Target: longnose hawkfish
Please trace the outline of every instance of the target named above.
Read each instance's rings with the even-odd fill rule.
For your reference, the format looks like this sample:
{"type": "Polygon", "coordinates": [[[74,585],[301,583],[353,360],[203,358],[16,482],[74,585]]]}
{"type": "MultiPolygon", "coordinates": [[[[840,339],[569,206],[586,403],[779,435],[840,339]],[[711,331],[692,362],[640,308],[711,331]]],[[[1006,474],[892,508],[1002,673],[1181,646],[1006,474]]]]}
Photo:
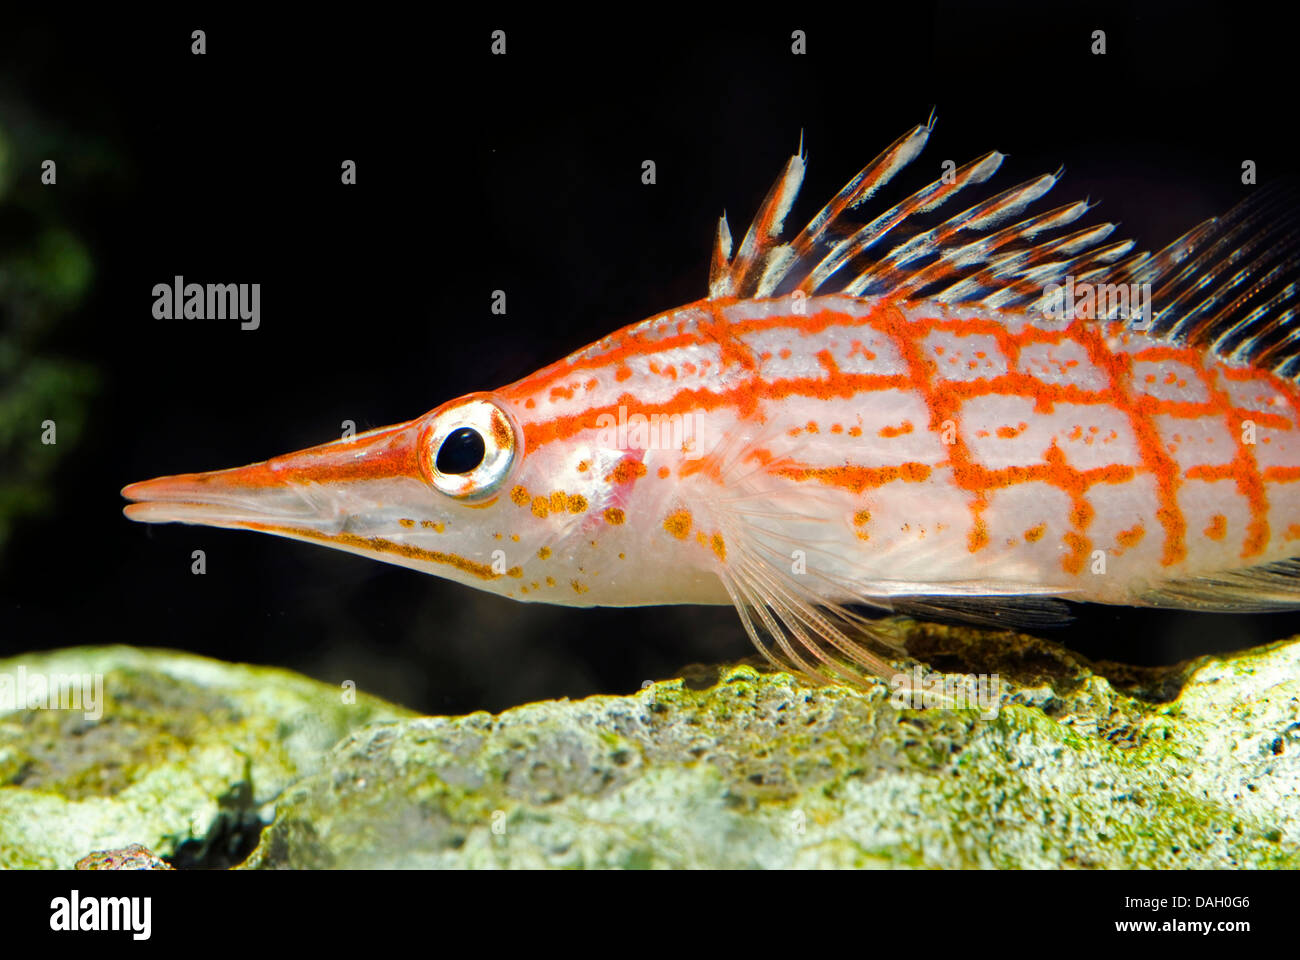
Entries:
{"type": "Polygon", "coordinates": [[[995,175],[1004,157],[993,151],[868,216],[849,216],[918,155],[934,120],[901,136],[863,169],[792,239],[780,239],[806,167],[801,142],[735,252],[725,213],[717,225],[707,296],[620,330],[506,387],[453,399],[419,418],[239,468],[159,478],[125,487],[130,519],[248,529],[308,541],[432,573],[515,599],[572,605],[734,604],[751,639],[774,661],[816,677],[851,680],[892,671],[863,607],[1015,625],[1048,623],[1066,614],[1062,600],[1251,612],[1299,606],[1300,502],[1300,326],[1294,326],[1296,284],[1285,282],[1296,261],[1292,219],[1277,202],[1250,201],[1196,227],[1154,255],[1112,238],[1113,225],[1071,226],[1090,209],[1087,200],[1029,214],[1026,209],[1057,183],[1059,171],[998,192],[947,218],[926,215],[995,175]]]}

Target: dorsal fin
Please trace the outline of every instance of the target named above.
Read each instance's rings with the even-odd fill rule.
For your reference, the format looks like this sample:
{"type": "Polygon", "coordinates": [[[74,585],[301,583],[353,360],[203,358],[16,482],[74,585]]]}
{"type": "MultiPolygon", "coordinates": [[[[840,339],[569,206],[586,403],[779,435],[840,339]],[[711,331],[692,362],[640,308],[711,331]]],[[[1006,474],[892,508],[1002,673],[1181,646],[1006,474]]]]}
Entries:
{"type": "Polygon", "coordinates": [[[1202,225],[1171,246],[1183,253],[1186,266],[1155,278],[1153,300],[1156,305],[1153,331],[1175,341],[1205,348],[1226,361],[1268,369],[1292,379],[1300,372],[1300,328],[1295,323],[1300,287],[1300,210],[1292,184],[1271,184],[1223,215],[1202,225]]]}
{"type": "MultiPolygon", "coordinates": [[[[733,258],[726,214],[719,220],[710,271],[709,298],[769,297],[797,289],[807,294],[842,292],[856,296],[898,295],[910,300],[937,284],[947,283],[947,290],[937,298],[950,302],[973,302],[1004,291],[1016,281],[1049,282],[1041,268],[1049,254],[1068,252],[1075,255],[1070,268],[1092,268],[1100,260],[1086,256],[1085,248],[1113,230],[1113,225],[1094,226],[1091,233],[1076,235],[1068,248],[1058,241],[1038,248],[1026,244],[1045,232],[1072,222],[1090,208],[1086,200],[1002,226],[1054,187],[1062,172],[1045,174],[985,199],[935,224],[918,222],[962,191],[992,178],[1005,158],[995,150],[939,178],[860,224],[849,225],[847,214],[865,203],[922,151],[933,128],[934,117],[908,131],[870,162],[788,242],[780,243],[781,229],[802,183],[806,165],[802,142],[768,193],[733,258]],[[888,240],[894,243],[873,262],[862,264],[861,259],[888,240]],[[960,282],[978,273],[976,282],[960,282]]],[[[1105,250],[1110,261],[1128,251],[1124,248],[1105,250]]]]}
{"type": "Polygon", "coordinates": [[[748,250],[743,243],[733,262],[730,258],[730,234],[724,214],[720,221],[714,252],[715,269],[710,276],[710,298],[767,295],[759,292],[760,284],[768,291],[775,288],[792,265],[808,255],[842,214],[868,199],[921,151],[932,128],[932,123],[917,126],[897,140],[857,174],[809,223],[791,243],[777,246],[773,242],[800,186],[805,168],[801,139],[799,152],[793,157],[769,192],[746,236],[746,242],[753,241],[748,250]],[[776,264],[784,264],[786,269],[772,269],[776,264]],[[769,232],[773,224],[778,229],[776,234],[769,232]],[[755,262],[761,262],[761,269],[754,270],[755,262]]]}
{"type": "MultiPolygon", "coordinates": [[[[920,221],[964,189],[988,180],[1000,167],[1004,155],[991,152],[933,182],[859,225],[846,224],[846,214],[866,201],[922,151],[933,128],[934,117],[907,132],[859,172],[790,242],[780,243],[781,229],[800,187],[807,166],[802,144],[769,192],[733,260],[726,216],[720,219],[710,274],[709,298],[771,297],[798,290],[808,295],[831,293],[1033,311],[1045,308],[1048,287],[1069,278],[1096,284],[1151,284],[1154,318],[1137,316],[1132,321],[1149,336],[1206,348],[1230,363],[1253,365],[1292,379],[1300,378],[1300,218],[1293,190],[1262,187],[1257,194],[1224,215],[1202,223],[1155,254],[1132,252],[1132,241],[1109,239],[1116,226],[1107,222],[1054,237],[1042,236],[1074,222],[1091,208],[1088,201],[1078,201],[1007,224],[1056,185],[1062,171],[1020,183],[937,223],[920,221]],[[888,239],[894,245],[865,262],[888,239]]],[[[1118,319],[1117,306],[1098,320],[1118,319]]]]}

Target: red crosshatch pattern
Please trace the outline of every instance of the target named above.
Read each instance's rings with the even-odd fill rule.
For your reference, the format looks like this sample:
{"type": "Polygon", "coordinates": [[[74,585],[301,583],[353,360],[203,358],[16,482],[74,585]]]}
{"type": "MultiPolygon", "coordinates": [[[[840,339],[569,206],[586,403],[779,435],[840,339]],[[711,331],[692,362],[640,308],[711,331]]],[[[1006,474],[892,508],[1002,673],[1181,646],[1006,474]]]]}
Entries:
{"type": "MultiPolygon", "coordinates": [[[[1267,372],[1229,366],[1202,351],[1085,320],[1039,325],[1022,315],[956,310],[940,305],[879,303],[831,294],[805,301],[797,313],[789,300],[702,301],[628,328],[502,391],[527,409],[523,425],[529,451],[588,431],[601,413],[696,414],[723,423],[764,423],[763,440],[744,459],[764,466],[776,500],[809,485],[838,495],[856,570],[871,569],[873,556],[905,571],[911,556],[952,579],[1029,578],[1066,585],[1085,580],[1096,549],[1155,580],[1256,564],[1287,555],[1300,532],[1300,512],[1288,486],[1300,478],[1300,450],[1295,442],[1296,387],[1267,372]]],[[[719,466],[687,461],[654,472],[646,482],[729,481],[719,466]]],[[[623,489],[618,502],[633,520],[639,504],[623,489]]],[[[1109,583],[1077,588],[1114,595],[1113,577],[1109,583]]]]}

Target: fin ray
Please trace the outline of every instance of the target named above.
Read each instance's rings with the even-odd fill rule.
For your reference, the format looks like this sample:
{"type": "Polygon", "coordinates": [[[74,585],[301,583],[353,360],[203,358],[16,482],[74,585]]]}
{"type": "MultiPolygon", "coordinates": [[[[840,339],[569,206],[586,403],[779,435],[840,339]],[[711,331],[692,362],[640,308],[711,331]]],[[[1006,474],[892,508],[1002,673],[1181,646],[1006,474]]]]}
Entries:
{"type": "MultiPolygon", "coordinates": [[[[1100,284],[1151,284],[1154,315],[1141,330],[1149,337],[1203,347],[1230,363],[1260,365],[1292,380],[1300,375],[1300,338],[1288,327],[1298,314],[1293,304],[1300,292],[1300,213],[1290,188],[1264,187],[1224,215],[1199,224],[1157,253],[1132,253],[1132,241],[1110,238],[1116,226],[1107,222],[1051,239],[1041,235],[1074,222],[1092,207],[1086,199],[1000,226],[1049,193],[1062,173],[1045,174],[1002,191],[934,224],[920,221],[963,190],[994,177],[1005,155],[992,151],[921,188],[855,228],[845,223],[845,214],[863,205],[923,150],[933,129],[934,117],[901,136],[861,170],[788,242],[780,243],[781,233],[807,169],[802,143],[764,199],[734,258],[725,214],[719,223],[710,270],[709,297],[768,297],[799,290],[809,295],[835,292],[908,301],[930,298],[949,304],[975,304],[993,309],[1043,309],[1047,287],[1068,277],[1100,284]],[[888,251],[863,264],[859,259],[893,235],[900,238],[888,251]]],[[[1117,306],[1099,320],[1120,319],[1117,306]]]]}
{"type": "Polygon", "coordinates": [[[1300,558],[1292,558],[1241,569],[1220,571],[1202,576],[1169,581],[1143,593],[1138,600],[1142,605],[1212,612],[1258,613],[1300,608],[1300,558]]]}

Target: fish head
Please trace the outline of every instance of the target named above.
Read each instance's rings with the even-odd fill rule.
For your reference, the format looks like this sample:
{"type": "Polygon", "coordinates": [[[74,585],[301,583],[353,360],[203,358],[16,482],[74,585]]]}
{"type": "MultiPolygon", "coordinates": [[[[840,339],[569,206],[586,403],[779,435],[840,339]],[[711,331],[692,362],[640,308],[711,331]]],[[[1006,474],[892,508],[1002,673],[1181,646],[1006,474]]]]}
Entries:
{"type": "Polygon", "coordinates": [[[133,502],[123,510],[129,519],[152,523],[176,522],[263,532],[325,545],[489,589],[510,577],[512,564],[504,561],[506,543],[518,549],[523,535],[500,524],[502,490],[523,471],[522,435],[508,404],[484,392],[455,399],[414,420],[361,433],[242,467],[162,477],[128,485],[121,492],[133,502]]]}
{"type": "Polygon", "coordinates": [[[132,520],[154,523],[177,522],[262,532],[319,544],[411,568],[510,597],[579,606],[624,605],[681,596],[680,571],[643,541],[643,532],[625,520],[634,515],[633,482],[645,474],[645,451],[630,452],[599,443],[598,433],[577,422],[564,437],[534,435],[531,450],[526,426],[534,415],[523,398],[481,391],[448,402],[418,418],[237,468],[164,477],[127,485],[121,493],[133,501],[123,511],[132,520]],[[656,574],[654,560],[664,560],[656,574]]]}

